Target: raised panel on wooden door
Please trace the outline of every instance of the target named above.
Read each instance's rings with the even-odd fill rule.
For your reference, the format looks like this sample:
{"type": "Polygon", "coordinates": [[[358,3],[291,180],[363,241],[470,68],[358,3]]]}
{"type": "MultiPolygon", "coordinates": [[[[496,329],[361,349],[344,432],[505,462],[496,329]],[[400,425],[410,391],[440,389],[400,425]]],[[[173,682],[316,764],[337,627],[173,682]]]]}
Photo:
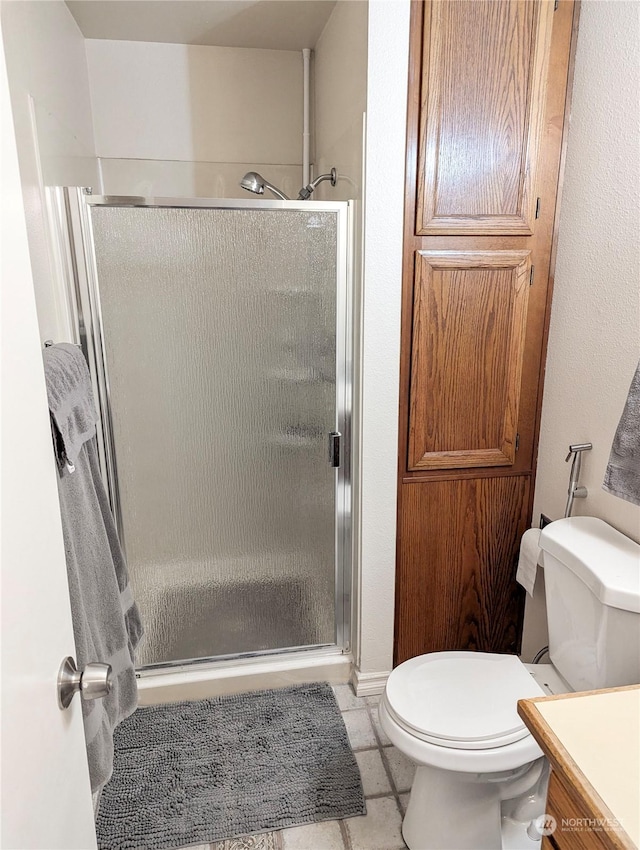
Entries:
{"type": "Polygon", "coordinates": [[[416,256],[409,410],[408,471],[460,468],[509,466],[514,463],[529,290],[530,251],[417,251],[416,256]]]}
{"type": "Polygon", "coordinates": [[[398,523],[399,541],[396,588],[396,664],[416,655],[440,650],[472,650],[502,652],[517,652],[521,609],[521,590],[515,581],[516,560],[521,536],[528,526],[529,476],[502,476],[493,478],[407,483],[402,484],[398,523]]]}
{"type": "Polygon", "coordinates": [[[422,87],[416,228],[417,234],[531,234],[535,217],[537,155],[543,128],[544,105],[553,9],[553,0],[434,0],[425,4],[422,87]]]}

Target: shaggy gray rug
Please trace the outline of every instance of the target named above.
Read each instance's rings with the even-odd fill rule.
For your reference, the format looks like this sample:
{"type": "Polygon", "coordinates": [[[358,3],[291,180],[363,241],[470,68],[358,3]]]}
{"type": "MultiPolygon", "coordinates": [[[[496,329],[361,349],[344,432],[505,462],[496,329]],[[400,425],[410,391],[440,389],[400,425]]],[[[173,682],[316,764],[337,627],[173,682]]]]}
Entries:
{"type": "Polygon", "coordinates": [[[320,683],[138,709],[116,729],[113,777],[103,790],[96,823],[99,850],[170,850],[192,844],[203,844],[239,835],[268,831],[314,822],[360,815],[366,813],[360,775],[332,689],[328,684],[320,683]]]}

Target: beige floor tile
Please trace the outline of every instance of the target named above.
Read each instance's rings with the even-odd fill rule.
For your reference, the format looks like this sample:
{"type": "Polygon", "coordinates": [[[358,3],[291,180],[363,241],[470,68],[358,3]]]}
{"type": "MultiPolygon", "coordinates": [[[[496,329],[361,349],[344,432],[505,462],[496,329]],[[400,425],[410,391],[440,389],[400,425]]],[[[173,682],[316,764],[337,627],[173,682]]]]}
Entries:
{"type": "MultiPolygon", "coordinates": [[[[210,845],[203,846],[204,850],[240,850],[279,850],[280,846],[280,842],[277,833],[268,833],[258,834],[228,839],[220,842],[215,842],[210,845]]],[[[201,847],[195,848],[191,847],[186,850],[201,850],[201,847]]]]}
{"type": "Polygon", "coordinates": [[[344,850],[344,845],[339,823],[335,821],[326,821],[283,830],[281,834],[284,850],[344,850]]]}
{"type": "Polygon", "coordinates": [[[392,746],[383,748],[383,756],[386,760],[389,767],[396,790],[399,794],[405,792],[410,791],[415,771],[415,764],[408,759],[404,754],[392,746]]]}
{"type": "Polygon", "coordinates": [[[356,753],[356,759],[360,769],[365,797],[373,795],[389,794],[393,793],[391,787],[379,750],[367,750],[356,753]]]}
{"type": "Polygon", "coordinates": [[[408,804],[409,804],[410,793],[406,793],[399,795],[400,802],[403,814],[406,814],[408,804]]]}
{"type": "Polygon", "coordinates": [[[346,711],[342,715],[347,731],[351,745],[353,749],[360,749],[376,747],[377,743],[371,724],[367,710],[363,708],[346,711]]]}
{"type": "Polygon", "coordinates": [[[381,696],[380,694],[376,694],[378,695],[369,696],[365,698],[368,705],[373,707],[377,707],[379,703],[381,696]]]}
{"type": "Polygon", "coordinates": [[[366,704],[364,698],[358,698],[349,684],[344,685],[338,685],[333,687],[338,705],[341,711],[345,711],[360,708],[364,708],[366,704]]]}
{"type": "Polygon", "coordinates": [[[371,715],[374,727],[380,740],[381,745],[384,746],[391,744],[390,740],[382,728],[379,718],[378,710],[377,706],[375,707],[371,707],[371,715]]]}
{"type": "Polygon", "coordinates": [[[394,798],[390,797],[367,799],[367,816],[351,818],[344,821],[351,840],[353,850],[398,850],[405,847],[401,834],[401,816],[394,798]]]}

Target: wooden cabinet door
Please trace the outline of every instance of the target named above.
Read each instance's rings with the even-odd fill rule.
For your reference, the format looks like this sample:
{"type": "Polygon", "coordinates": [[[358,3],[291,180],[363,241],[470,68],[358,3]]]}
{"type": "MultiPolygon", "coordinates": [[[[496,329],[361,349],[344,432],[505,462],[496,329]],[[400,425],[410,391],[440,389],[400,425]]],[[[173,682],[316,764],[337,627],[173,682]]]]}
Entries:
{"type": "Polygon", "coordinates": [[[522,589],[516,585],[513,571],[520,538],[527,526],[530,480],[528,476],[511,476],[457,480],[444,480],[405,484],[400,522],[397,573],[399,591],[397,600],[396,663],[425,652],[458,649],[516,653],[519,639],[519,599],[522,589]]]}
{"type": "Polygon", "coordinates": [[[425,7],[416,233],[421,234],[531,234],[536,210],[536,177],[539,145],[543,126],[544,95],[548,63],[553,4],[547,0],[434,0],[425,7]]]}
{"type": "Polygon", "coordinates": [[[574,0],[425,0],[412,3],[407,146],[399,432],[395,663],[430,651],[471,649],[498,652],[519,651],[524,593],[514,580],[521,536],[530,524],[553,266],[557,203],[578,12],[574,0]]]}
{"type": "Polygon", "coordinates": [[[514,462],[531,267],[529,250],[442,251],[423,250],[416,253],[409,423],[409,470],[509,466],[514,462]]]}

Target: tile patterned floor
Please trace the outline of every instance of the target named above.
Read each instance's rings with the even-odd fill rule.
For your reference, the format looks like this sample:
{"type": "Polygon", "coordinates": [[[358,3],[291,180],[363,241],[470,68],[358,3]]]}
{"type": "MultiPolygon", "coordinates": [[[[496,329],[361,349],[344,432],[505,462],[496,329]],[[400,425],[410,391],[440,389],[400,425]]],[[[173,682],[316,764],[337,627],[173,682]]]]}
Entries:
{"type": "Polygon", "coordinates": [[[336,696],[361,773],[367,806],[367,815],[338,821],[327,821],[279,831],[231,839],[206,845],[192,846],[187,850],[403,850],[406,846],[401,837],[401,822],[407,803],[415,766],[392,745],[380,727],[377,712],[378,697],[357,698],[348,684],[334,687],[336,696]]]}

